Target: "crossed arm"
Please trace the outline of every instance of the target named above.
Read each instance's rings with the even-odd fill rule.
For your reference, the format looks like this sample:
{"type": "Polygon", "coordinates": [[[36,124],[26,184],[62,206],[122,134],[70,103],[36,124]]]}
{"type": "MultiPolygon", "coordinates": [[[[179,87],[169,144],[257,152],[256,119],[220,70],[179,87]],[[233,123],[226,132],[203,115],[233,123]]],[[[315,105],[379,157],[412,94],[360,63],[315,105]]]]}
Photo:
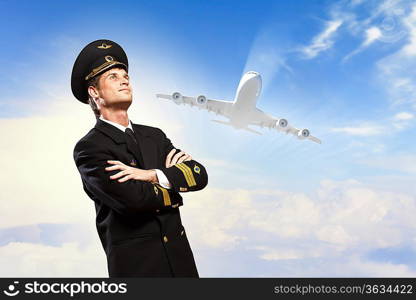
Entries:
{"type": "Polygon", "coordinates": [[[101,202],[112,208],[121,214],[132,214],[139,212],[177,206],[180,197],[177,197],[177,192],[189,192],[203,189],[208,184],[208,176],[204,166],[182,151],[174,155],[176,150],[166,136],[161,131],[163,142],[162,152],[167,154],[164,166],[160,168],[170,183],[171,189],[167,190],[158,184],[154,174],[155,170],[145,170],[133,168],[113,159],[112,154],[98,143],[86,140],[81,141],[74,147],[74,159],[84,184],[84,189],[91,198],[101,202]],[[114,163],[109,166],[110,161],[114,163]]]}
{"type": "MultiPolygon", "coordinates": [[[[158,178],[154,169],[148,170],[141,169],[125,165],[121,162],[116,160],[108,160],[107,163],[114,165],[105,168],[106,171],[120,170],[120,172],[110,176],[110,179],[114,180],[118,179],[118,182],[124,182],[131,179],[144,181],[152,183],[159,183],[158,178]]],[[[191,156],[182,151],[181,151],[176,154],[175,155],[176,149],[172,149],[169,153],[166,158],[165,164],[166,168],[169,168],[184,161],[188,161],[193,160],[191,156]]]]}

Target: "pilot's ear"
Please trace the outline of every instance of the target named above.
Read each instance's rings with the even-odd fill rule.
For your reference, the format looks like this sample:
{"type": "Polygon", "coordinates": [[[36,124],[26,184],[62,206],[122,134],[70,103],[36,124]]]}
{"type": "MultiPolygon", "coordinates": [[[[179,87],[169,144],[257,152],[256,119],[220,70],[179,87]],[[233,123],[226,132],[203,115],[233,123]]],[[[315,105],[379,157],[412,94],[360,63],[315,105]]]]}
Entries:
{"type": "Polygon", "coordinates": [[[93,86],[89,86],[88,89],[88,93],[90,96],[90,97],[94,98],[94,99],[99,97],[98,89],[97,88],[93,86]]]}

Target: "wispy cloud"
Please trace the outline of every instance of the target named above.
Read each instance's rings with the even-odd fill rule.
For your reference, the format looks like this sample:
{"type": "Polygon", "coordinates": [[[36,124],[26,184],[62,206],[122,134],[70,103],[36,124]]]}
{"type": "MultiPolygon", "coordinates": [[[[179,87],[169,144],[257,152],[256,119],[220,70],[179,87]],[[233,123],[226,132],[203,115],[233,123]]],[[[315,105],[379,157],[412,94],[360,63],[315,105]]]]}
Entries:
{"type": "Polygon", "coordinates": [[[378,125],[368,125],[364,124],[359,126],[351,127],[353,126],[334,128],[330,130],[333,132],[344,133],[349,135],[362,136],[369,136],[380,135],[384,133],[386,133],[385,132],[384,128],[378,125]]]}
{"type": "Polygon", "coordinates": [[[368,136],[373,136],[388,135],[396,133],[408,128],[413,124],[415,117],[413,113],[404,111],[395,114],[391,117],[387,117],[379,120],[361,122],[354,122],[354,126],[347,126],[331,128],[330,130],[333,132],[346,134],[346,135],[367,137],[368,136]]]}
{"type": "Polygon", "coordinates": [[[416,155],[406,154],[400,155],[394,155],[382,156],[372,157],[365,160],[360,163],[370,166],[375,167],[382,169],[398,171],[408,173],[416,174],[416,155]]]}
{"type": "Polygon", "coordinates": [[[253,70],[258,72],[262,75],[263,83],[263,89],[267,88],[268,85],[273,77],[277,72],[282,71],[293,73],[292,69],[287,62],[287,58],[286,57],[288,49],[285,49],[285,43],[277,39],[276,36],[271,27],[262,29],[257,35],[251,47],[244,69],[244,71],[248,71],[253,70]]]}
{"type": "Polygon", "coordinates": [[[382,34],[379,28],[375,26],[368,28],[365,32],[366,37],[365,39],[360,46],[349,54],[344,57],[342,61],[344,62],[351,58],[353,56],[359,53],[379,39],[382,35],[382,34]]]}
{"type": "Polygon", "coordinates": [[[315,57],[320,53],[329,49],[333,46],[334,42],[333,40],[336,32],[343,22],[342,20],[332,20],[326,22],[324,30],[319,34],[313,38],[311,44],[302,48],[301,51],[307,59],[311,59],[315,57]]]}
{"type": "Polygon", "coordinates": [[[415,4],[408,15],[404,17],[402,21],[408,33],[408,38],[405,44],[396,52],[378,61],[377,66],[380,73],[379,78],[380,80],[386,88],[391,98],[392,105],[397,106],[409,105],[414,110],[416,110],[416,45],[416,4],[415,4]]]}
{"type": "Polygon", "coordinates": [[[415,117],[414,114],[407,112],[399,112],[401,113],[397,113],[394,117],[394,119],[399,121],[402,120],[410,120],[414,118],[415,117]]]}

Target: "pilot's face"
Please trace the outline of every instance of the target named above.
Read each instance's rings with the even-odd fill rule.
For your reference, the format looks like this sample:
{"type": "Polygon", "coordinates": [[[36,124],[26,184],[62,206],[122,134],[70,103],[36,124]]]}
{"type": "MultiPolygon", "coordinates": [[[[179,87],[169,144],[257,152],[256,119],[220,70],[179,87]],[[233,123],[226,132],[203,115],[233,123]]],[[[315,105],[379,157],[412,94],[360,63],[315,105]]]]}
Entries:
{"type": "Polygon", "coordinates": [[[109,107],[122,107],[126,109],[129,107],[132,101],[132,90],[130,85],[129,76],[125,70],[121,68],[115,67],[105,72],[100,76],[98,84],[99,89],[96,89],[96,93],[98,93],[99,102],[100,106],[109,107]]]}

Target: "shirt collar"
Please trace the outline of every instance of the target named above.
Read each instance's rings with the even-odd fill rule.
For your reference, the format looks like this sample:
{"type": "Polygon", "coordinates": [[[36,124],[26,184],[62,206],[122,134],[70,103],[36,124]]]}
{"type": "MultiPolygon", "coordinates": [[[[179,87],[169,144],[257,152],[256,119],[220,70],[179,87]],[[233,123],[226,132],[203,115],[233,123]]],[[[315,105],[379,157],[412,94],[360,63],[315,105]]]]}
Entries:
{"type": "Polygon", "coordinates": [[[126,129],[129,128],[132,130],[133,130],[132,125],[130,119],[128,125],[127,127],[126,127],[117,123],[104,119],[101,115],[99,118],[99,119],[105,122],[114,126],[120,130],[124,132],[125,132],[126,129]]]}

